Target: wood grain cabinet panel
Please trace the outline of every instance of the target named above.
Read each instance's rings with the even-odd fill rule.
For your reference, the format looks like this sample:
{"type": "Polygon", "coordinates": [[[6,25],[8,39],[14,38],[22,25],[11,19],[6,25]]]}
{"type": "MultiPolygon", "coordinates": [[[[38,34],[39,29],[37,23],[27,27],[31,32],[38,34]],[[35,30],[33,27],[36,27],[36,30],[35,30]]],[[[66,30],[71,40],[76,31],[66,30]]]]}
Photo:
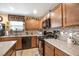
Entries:
{"type": "Polygon", "coordinates": [[[17,49],[22,49],[22,38],[20,37],[15,38],[17,39],[16,48],[17,49]]]}
{"type": "Polygon", "coordinates": [[[42,29],[42,21],[33,19],[28,19],[30,20],[25,20],[25,26],[26,30],[37,30],[42,29]]]}
{"type": "Polygon", "coordinates": [[[64,20],[63,18],[64,24],[64,26],[68,26],[79,25],[79,12],[78,14],[79,10],[79,4],[77,3],[65,3],[67,4],[63,4],[63,16],[64,20]]]}
{"type": "Polygon", "coordinates": [[[31,41],[31,47],[33,48],[37,47],[37,37],[36,36],[32,36],[31,41]]]}
{"type": "Polygon", "coordinates": [[[56,48],[55,49],[55,56],[67,56],[69,55],[60,50],[56,48]]]}
{"type": "Polygon", "coordinates": [[[51,13],[51,26],[52,28],[57,27],[61,27],[62,25],[62,7],[60,3],[59,5],[57,5],[53,11],[51,13]]]}
{"type": "Polygon", "coordinates": [[[2,38],[0,38],[0,43],[2,40],[2,38]]]}
{"type": "Polygon", "coordinates": [[[12,47],[4,56],[16,56],[16,52],[15,48],[16,46],[15,45],[13,46],[12,47]]]}
{"type": "Polygon", "coordinates": [[[45,42],[45,46],[44,55],[47,56],[54,56],[54,46],[51,46],[49,43],[45,42]]]}
{"type": "Polygon", "coordinates": [[[47,56],[70,56],[64,52],[56,47],[55,47],[51,44],[45,41],[44,50],[44,55],[47,56]]]}

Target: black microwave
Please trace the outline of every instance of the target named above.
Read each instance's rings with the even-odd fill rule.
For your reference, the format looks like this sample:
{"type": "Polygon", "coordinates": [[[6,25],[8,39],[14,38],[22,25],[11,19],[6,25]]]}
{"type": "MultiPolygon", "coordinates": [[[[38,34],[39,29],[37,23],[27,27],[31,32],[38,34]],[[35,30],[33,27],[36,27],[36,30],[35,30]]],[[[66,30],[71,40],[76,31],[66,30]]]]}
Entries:
{"type": "Polygon", "coordinates": [[[51,27],[51,19],[49,18],[47,19],[44,21],[43,20],[43,25],[42,25],[44,29],[47,29],[51,27]]]}

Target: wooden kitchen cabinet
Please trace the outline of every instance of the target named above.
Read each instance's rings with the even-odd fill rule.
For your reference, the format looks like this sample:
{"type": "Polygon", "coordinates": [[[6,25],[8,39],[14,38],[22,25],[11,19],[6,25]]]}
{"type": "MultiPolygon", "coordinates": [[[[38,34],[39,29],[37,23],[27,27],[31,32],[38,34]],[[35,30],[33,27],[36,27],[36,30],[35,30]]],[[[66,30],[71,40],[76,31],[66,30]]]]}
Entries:
{"type": "Polygon", "coordinates": [[[55,56],[67,56],[69,55],[60,50],[56,48],[55,49],[55,56]]]}
{"type": "Polygon", "coordinates": [[[32,48],[36,48],[37,46],[37,37],[36,36],[32,36],[31,39],[31,46],[32,48]]]}
{"type": "Polygon", "coordinates": [[[11,49],[3,56],[16,56],[16,49],[15,51],[16,45],[12,46],[11,49]]]}
{"type": "Polygon", "coordinates": [[[22,49],[22,38],[20,37],[5,37],[7,38],[2,38],[2,41],[17,41],[16,44],[16,49],[22,49]]]}
{"type": "Polygon", "coordinates": [[[54,56],[54,46],[53,46],[50,44],[46,42],[45,43],[44,55],[47,56],[54,56]]]}
{"type": "Polygon", "coordinates": [[[0,43],[2,40],[2,38],[0,38],[0,43]]]}
{"type": "Polygon", "coordinates": [[[42,21],[41,20],[29,19],[30,20],[25,20],[25,26],[26,30],[37,30],[42,29],[42,21]]]}
{"type": "Polygon", "coordinates": [[[79,25],[79,4],[77,3],[65,3],[67,4],[63,4],[63,26],[70,26],[79,25]]]}
{"type": "Polygon", "coordinates": [[[64,52],[51,44],[45,41],[44,48],[43,47],[44,51],[43,54],[44,52],[44,56],[70,56],[64,52]]]}
{"type": "Polygon", "coordinates": [[[57,5],[54,9],[54,10],[51,11],[51,26],[52,28],[57,27],[62,27],[62,4],[57,5]]]}
{"type": "Polygon", "coordinates": [[[16,15],[10,15],[9,13],[8,18],[8,20],[11,21],[25,21],[25,17],[24,16],[16,15]]]}
{"type": "Polygon", "coordinates": [[[20,37],[17,38],[16,49],[22,49],[22,38],[20,37]]]}

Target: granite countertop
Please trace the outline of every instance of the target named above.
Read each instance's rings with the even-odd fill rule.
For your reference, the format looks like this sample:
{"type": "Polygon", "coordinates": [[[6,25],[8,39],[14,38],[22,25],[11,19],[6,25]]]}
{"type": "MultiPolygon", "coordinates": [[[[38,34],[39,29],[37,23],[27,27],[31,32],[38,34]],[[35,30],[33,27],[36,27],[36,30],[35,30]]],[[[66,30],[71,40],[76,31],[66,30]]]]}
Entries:
{"type": "Polygon", "coordinates": [[[44,40],[54,46],[67,54],[71,56],[79,56],[79,45],[74,45],[76,44],[72,45],[71,45],[64,41],[56,39],[44,39],[44,40]]]}
{"type": "Polygon", "coordinates": [[[10,48],[17,42],[15,41],[6,41],[4,42],[0,42],[0,56],[2,56],[6,54],[9,49],[10,51],[10,48]]]}
{"type": "Polygon", "coordinates": [[[10,35],[0,36],[0,38],[7,37],[23,37],[34,36],[43,36],[41,35],[34,35],[28,34],[30,35],[10,35]]]}

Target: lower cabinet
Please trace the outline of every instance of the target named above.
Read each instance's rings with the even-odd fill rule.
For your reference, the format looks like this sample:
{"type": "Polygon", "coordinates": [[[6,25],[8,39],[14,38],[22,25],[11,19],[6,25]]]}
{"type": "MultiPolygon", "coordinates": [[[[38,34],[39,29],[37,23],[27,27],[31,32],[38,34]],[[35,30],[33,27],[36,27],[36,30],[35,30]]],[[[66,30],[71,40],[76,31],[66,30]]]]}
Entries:
{"type": "Polygon", "coordinates": [[[37,47],[37,36],[32,36],[31,39],[31,47],[33,48],[37,47]]]}
{"type": "Polygon", "coordinates": [[[26,38],[20,37],[6,37],[0,38],[0,41],[16,41],[16,50],[23,49],[32,48],[36,48],[37,46],[37,36],[31,36],[27,37],[24,37],[26,38]]]}
{"type": "Polygon", "coordinates": [[[50,46],[52,45],[50,44],[46,42],[45,41],[45,46],[44,55],[47,56],[54,56],[54,46],[50,46]]]}
{"type": "Polygon", "coordinates": [[[15,38],[17,39],[16,48],[17,49],[22,49],[22,38],[20,37],[15,38]]]}
{"type": "Polygon", "coordinates": [[[47,56],[69,56],[69,55],[57,48],[47,42],[45,42],[44,49],[44,55],[47,56]]]}
{"type": "Polygon", "coordinates": [[[4,56],[16,56],[16,49],[15,51],[16,45],[15,45],[13,46],[12,47],[4,56]]]}
{"type": "Polygon", "coordinates": [[[16,44],[16,49],[22,49],[22,38],[20,37],[5,37],[4,39],[3,37],[1,41],[17,41],[16,44]]]}
{"type": "Polygon", "coordinates": [[[69,55],[65,53],[57,48],[55,48],[55,56],[67,56],[69,55]]]}

